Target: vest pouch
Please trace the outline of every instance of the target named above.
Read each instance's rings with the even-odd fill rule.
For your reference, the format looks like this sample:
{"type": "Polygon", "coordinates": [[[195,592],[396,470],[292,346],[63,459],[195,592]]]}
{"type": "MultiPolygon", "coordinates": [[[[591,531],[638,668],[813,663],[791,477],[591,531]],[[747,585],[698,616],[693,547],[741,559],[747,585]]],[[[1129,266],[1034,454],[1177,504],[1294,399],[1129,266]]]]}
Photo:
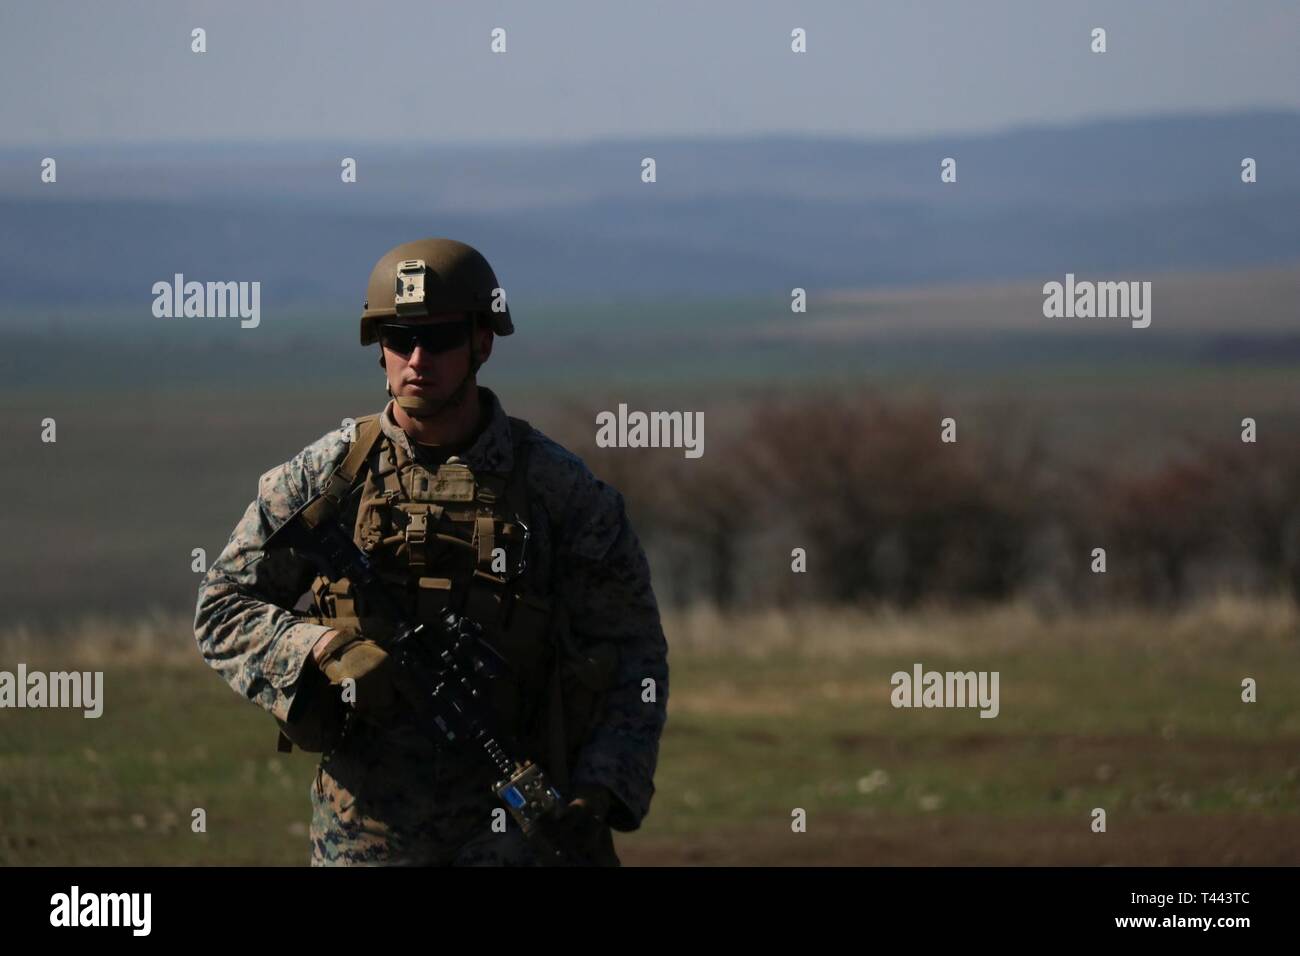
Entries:
{"type": "Polygon", "coordinates": [[[436,622],[452,601],[453,585],[452,579],[422,576],[417,579],[416,620],[426,622],[436,622]]]}
{"type": "MultiPolygon", "coordinates": [[[[331,619],[346,618],[355,619],[357,613],[354,598],[352,594],[350,582],[345,579],[335,582],[322,575],[318,575],[313,582],[311,588],[314,600],[313,608],[318,617],[331,619]]],[[[331,624],[330,620],[322,620],[321,623],[331,624]]]]}
{"type": "Polygon", "coordinates": [[[332,628],[354,627],[366,638],[386,647],[391,643],[395,633],[394,623],[388,616],[372,614],[353,592],[351,582],[345,578],[335,582],[318,575],[312,586],[315,616],[311,620],[332,628]]]}
{"type": "Polygon", "coordinates": [[[356,523],[354,527],[354,540],[368,554],[373,553],[387,537],[393,533],[390,502],[383,494],[370,496],[359,505],[356,523]]]}

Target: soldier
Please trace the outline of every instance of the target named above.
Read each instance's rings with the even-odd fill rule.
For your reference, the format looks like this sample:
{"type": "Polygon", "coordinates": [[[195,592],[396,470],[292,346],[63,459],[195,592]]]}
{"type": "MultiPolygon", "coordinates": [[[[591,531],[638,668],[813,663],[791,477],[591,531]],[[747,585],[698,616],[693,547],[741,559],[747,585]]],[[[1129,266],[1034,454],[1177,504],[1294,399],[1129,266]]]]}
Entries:
{"type": "Polygon", "coordinates": [[[312,864],[534,864],[537,858],[512,819],[502,833],[492,766],[425,733],[412,719],[394,680],[391,622],[345,580],[330,582],[295,552],[267,546],[268,539],[300,507],[323,491],[412,622],[434,622],[445,608],[467,615],[510,665],[491,685],[492,707],[506,729],[569,801],[561,821],[598,861],[617,866],[610,829],[634,831],[648,812],[667,697],[667,652],[647,563],[618,491],[593,476],[580,459],[522,420],[507,416],[494,392],[477,385],[477,370],[491,355],[494,335],[512,335],[513,325],[492,268],[476,249],[451,239],[428,239],[397,246],[382,257],[371,273],[361,323],[361,345],[380,343],[390,400],[382,413],[357,419],[354,440],[341,427],[260,477],[258,493],[200,586],[195,619],[196,641],[205,660],[239,693],[272,713],[281,728],[281,750],[294,744],[322,755],[312,787],[312,864]],[[310,589],[310,610],[294,609],[310,589]]]}

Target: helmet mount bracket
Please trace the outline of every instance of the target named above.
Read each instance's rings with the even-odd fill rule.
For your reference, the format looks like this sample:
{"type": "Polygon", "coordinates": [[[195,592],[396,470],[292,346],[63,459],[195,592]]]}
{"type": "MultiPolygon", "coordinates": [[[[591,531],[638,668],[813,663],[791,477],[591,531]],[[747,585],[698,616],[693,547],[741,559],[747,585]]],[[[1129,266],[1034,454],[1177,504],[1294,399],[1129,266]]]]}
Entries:
{"type": "Polygon", "coordinates": [[[394,306],[397,316],[428,315],[425,297],[426,262],[422,259],[410,259],[399,262],[396,270],[394,306]]]}

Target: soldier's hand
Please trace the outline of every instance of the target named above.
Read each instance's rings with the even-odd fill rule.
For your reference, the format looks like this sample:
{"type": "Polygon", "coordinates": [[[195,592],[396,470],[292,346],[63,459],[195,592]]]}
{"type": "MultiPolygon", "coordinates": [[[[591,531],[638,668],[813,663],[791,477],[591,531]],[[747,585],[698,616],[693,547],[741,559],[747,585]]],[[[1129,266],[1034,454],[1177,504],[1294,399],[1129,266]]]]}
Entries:
{"type": "Polygon", "coordinates": [[[605,787],[592,784],[576,784],[572,792],[572,796],[555,822],[555,836],[572,856],[571,862],[581,865],[618,865],[605,821],[612,798],[611,792],[605,787]]]}
{"type": "Polygon", "coordinates": [[[393,675],[394,663],[386,651],[375,642],[364,638],[354,628],[346,627],[325,634],[313,652],[318,666],[332,684],[341,685],[347,678],[355,681],[355,701],[353,705],[358,715],[373,720],[381,721],[390,718],[397,709],[398,695],[393,675]]]}
{"type": "Polygon", "coordinates": [[[608,813],[611,799],[611,792],[603,786],[592,784],[577,784],[573,790],[573,797],[566,806],[562,819],[566,827],[576,835],[583,835],[599,829],[603,824],[608,813]]]}

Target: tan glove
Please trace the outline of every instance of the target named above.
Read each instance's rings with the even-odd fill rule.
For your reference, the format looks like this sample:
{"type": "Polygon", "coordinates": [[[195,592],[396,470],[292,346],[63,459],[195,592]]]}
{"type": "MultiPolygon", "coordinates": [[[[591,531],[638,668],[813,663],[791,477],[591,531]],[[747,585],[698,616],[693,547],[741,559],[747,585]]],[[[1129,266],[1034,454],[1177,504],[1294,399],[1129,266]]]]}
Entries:
{"type": "Polygon", "coordinates": [[[381,722],[392,717],[397,710],[398,694],[393,675],[394,663],[386,651],[376,643],[361,636],[355,628],[345,627],[339,629],[313,651],[318,667],[333,685],[340,685],[349,678],[355,682],[355,696],[354,709],[359,716],[375,722],[381,722]]]}

